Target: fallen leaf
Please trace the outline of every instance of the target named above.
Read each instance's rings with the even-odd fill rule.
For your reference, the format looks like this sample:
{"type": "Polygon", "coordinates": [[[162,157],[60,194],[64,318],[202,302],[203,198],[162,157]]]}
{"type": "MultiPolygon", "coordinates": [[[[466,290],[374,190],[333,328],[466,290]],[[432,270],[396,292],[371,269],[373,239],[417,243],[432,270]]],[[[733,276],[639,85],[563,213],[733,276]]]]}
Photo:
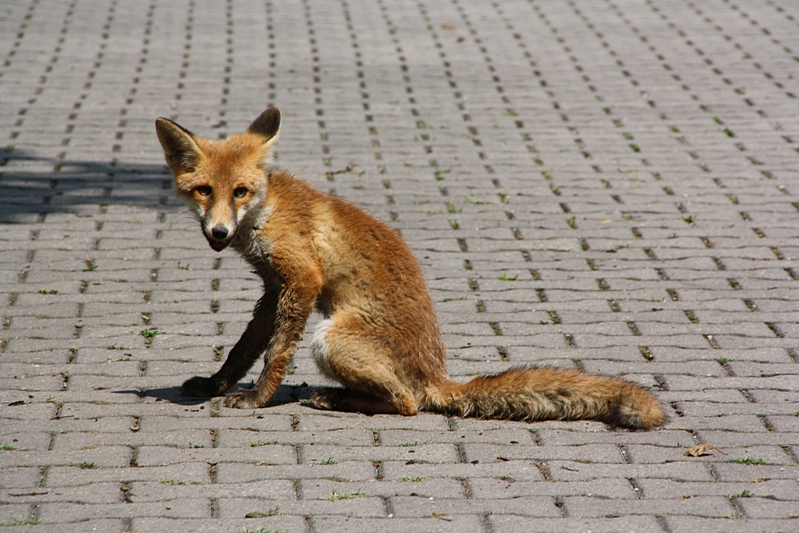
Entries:
{"type": "Polygon", "coordinates": [[[716,449],[715,445],[707,444],[698,444],[688,449],[684,454],[685,456],[698,457],[705,455],[710,451],[716,449]]]}

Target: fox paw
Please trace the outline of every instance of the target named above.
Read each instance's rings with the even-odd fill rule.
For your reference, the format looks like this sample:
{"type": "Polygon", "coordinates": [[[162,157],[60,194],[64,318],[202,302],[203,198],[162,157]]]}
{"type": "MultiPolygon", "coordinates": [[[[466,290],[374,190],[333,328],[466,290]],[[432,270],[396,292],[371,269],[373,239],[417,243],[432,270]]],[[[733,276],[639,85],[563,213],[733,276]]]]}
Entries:
{"type": "Polygon", "coordinates": [[[253,409],[265,407],[265,403],[263,404],[260,402],[258,393],[254,390],[248,390],[244,391],[237,391],[229,394],[225,397],[224,404],[226,407],[243,409],[253,409]]]}
{"type": "Polygon", "coordinates": [[[315,407],[319,409],[330,410],[335,410],[341,391],[340,389],[330,388],[323,388],[313,393],[311,400],[315,407]]]}
{"type": "Polygon", "coordinates": [[[196,376],[184,382],[180,389],[180,393],[182,396],[195,397],[210,397],[219,395],[221,393],[216,386],[214,386],[210,378],[196,376]]]}

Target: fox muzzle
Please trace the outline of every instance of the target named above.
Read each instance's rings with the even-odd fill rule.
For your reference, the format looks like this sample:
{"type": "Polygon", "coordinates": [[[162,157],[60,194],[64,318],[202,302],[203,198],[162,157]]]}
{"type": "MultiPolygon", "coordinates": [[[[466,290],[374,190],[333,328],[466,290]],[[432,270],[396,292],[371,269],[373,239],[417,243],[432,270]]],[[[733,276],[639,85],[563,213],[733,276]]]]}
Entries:
{"type": "Polygon", "coordinates": [[[221,224],[217,224],[208,232],[205,227],[203,233],[212,249],[218,252],[226,248],[230,243],[235,233],[235,228],[231,230],[221,224]]]}

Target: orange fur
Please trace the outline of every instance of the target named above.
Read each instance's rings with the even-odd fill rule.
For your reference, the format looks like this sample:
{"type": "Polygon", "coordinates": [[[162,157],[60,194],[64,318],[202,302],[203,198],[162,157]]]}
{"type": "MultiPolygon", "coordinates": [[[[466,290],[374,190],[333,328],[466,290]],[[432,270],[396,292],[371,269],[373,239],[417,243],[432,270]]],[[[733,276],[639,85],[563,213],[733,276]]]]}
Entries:
{"type": "Polygon", "coordinates": [[[325,195],[287,172],[269,167],[270,154],[279,133],[280,113],[271,107],[255,120],[245,133],[222,141],[201,139],[165,118],[156,122],[158,136],[175,179],[177,192],[193,210],[211,247],[218,251],[232,245],[264,280],[265,292],[255,308],[254,317],[219,371],[210,378],[195,377],[182,384],[181,393],[192,396],[222,395],[240,379],[263,353],[266,365],[253,389],[230,393],[224,401],[228,407],[250,408],[265,407],[279,386],[314,306],[326,316],[313,338],[312,350],[321,372],[345,386],[341,389],[330,388],[317,391],[312,399],[319,408],[411,415],[422,409],[459,415],[528,420],[559,419],[594,419],[635,428],[652,428],[665,420],[657,401],[643,388],[621,380],[569,370],[545,368],[518,368],[458,385],[446,373],[446,350],[421,268],[409,248],[394,230],[342,199],[325,195]]]}

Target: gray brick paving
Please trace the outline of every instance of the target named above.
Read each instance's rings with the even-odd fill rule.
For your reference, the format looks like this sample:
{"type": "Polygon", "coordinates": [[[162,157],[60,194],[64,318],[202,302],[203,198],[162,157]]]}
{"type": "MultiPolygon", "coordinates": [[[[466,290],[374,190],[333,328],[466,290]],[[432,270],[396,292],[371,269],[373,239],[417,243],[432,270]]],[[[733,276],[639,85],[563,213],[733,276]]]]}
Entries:
{"type": "Polygon", "coordinates": [[[0,7],[0,399],[0,528],[4,531],[102,531],[479,532],[626,531],[667,533],[799,531],[799,319],[799,6],[786,0],[510,0],[504,1],[210,0],[6,0],[0,7]],[[594,422],[525,423],[455,419],[427,413],[411,418],[320,412],[302,403],[324,381],[315,370],[305,338],[271,407],[250,412],[178,397],[177,386],[189,376],[212,373],[245,328],[260,285],[234,253],[213,254],[175,195],[152,128],[155,117],[168,116],[204,136],[219,137],[242,130],[266,105],[280,106],[285,118],[276,161],[327,191],[355,201],[402,232],[423,263],[451,352],[450,373],[461,378],[518,364],[546,364],[618,375],[653,388],[670,417],[665,427],[649,432],[614,431],[594,422]],[[717,446],[701,458],[683,455],[695,443],[717,446]]]}

